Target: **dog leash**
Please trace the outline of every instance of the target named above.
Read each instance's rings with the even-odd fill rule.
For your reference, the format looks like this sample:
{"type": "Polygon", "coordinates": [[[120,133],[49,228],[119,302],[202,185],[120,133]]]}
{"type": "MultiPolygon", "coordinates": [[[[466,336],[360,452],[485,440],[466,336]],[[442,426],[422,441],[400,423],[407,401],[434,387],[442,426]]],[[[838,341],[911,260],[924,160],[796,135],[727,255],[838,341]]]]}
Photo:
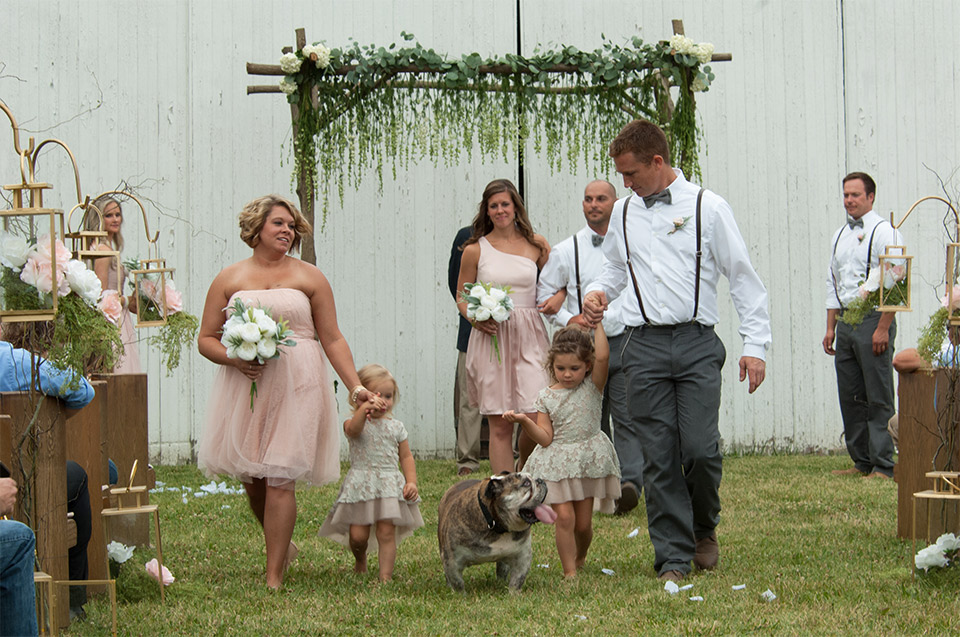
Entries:
{"type": "Polygon", "coordinates": [[[508,529],[502,526],[499,521],[494,519],[488,507],[484,503],[481,498],[481,491],[477,490],[477,499],[481,510],[487,524],[488,529],[496,533],[501,534],[508,532],[508,529]]]}

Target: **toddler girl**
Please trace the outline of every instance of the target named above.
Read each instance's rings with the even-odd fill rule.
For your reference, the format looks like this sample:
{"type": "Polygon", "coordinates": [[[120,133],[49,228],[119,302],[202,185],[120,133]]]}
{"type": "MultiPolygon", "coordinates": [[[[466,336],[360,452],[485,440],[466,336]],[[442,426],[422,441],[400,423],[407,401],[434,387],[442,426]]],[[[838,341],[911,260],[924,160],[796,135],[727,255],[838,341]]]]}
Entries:
{"type": "Polygon", "coordinates": [[[383,366],[372,364],[360,369],[358,373],[362,385],[371,391],[371,399],[357,405],[353,416],[344,422],[344,430],[349,442],[350,467],[341,487],[337,500],[319,531],[320,537],[328,537],[350,548],[356,560],[354,571],[361,574],[367,571],[367,552],[378,552],[379,581],[389,581],[393,574],[397,544],[424,524],[420,513],[415,464],[407,439],[407,433],[402,423],[392,417],[392,407],[399,394],[397,385],[391,374],[383,366]],[[375,409],[375,395],[382,399],[383,409],[375,409]],[[376,526],[374,538],[370,538],[372,525],[376,526]]]}
{"type": "Polygon", "coordinates": [[[531,453],[524,470],[547,482],[548,492],[545,503],[550,504],[557,514],[555,525],[556,543],[565,577],[572,578],[583,565],[592,539],[592,518],[595,498],[602,512],[613,513],[616,499],[620,497],[620,477],[619,462],[611,441],[600,431],[602,395],[607,376],[609,348],[603,328],[595,329],[596,348],[588,332],[576,326],[567,326],[555,334],[547,359],[546,367],[554,383],[541,391],[535,404],[538,412],[537,421],[511,411],[504,414],[506,420],[519,423],[538,446],[531,453]]]}

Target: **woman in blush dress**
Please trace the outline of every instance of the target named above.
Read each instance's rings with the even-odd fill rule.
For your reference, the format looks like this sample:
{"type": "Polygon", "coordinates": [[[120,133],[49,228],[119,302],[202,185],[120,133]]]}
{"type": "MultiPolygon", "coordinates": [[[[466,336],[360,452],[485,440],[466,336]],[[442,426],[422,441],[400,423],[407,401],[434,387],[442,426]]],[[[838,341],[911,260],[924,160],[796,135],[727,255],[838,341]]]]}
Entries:
{"type": "Polygon", "coordinates": [[[350,349],[339,328],[332,289],[324,274],[314,266],[289,255],[311,231],[310,225],[292,202],[271,194],[248,203],[239,215],[241,239],[253,249],[252,256],[225,268],[214,278],[206,298],[198,340],[199,353],[220,366],[211,391],[206,424],[199,444],[198,461],[208,475],[229,474],[243,481],[252,511],[263,528],[266,550],[266,584],[278,589],[298,549],[291,541],[296,519],[295,484],[299,479],[318,486],[339,479],[339,434],[332,382],[327,371],[328,360],[350,392],[351,403],[380,400],[361,385],[350,349]],[[262,363],[228,357],[220,331],[236,298],[248,306],[268,308],[275,319],[287,320],[297,346],[280,348],[280,356],[262,363]],[[251,410],[250,387],[255,380],[258,391],[251,410]]]}
{"type": "MultiPolygon", "coordinates": [[[[122,265],[118,267],[117,260],[110,258],[93,259],[92,267],[100,280],[104,291],[114,290],[118,291],[123,309],[119,324],[124,351],[112,372],[116,374],[132,374],[142,372],[137,345],[137,339],[130,308],[136,309],[137,298],[135,293],[128,296],[122,295],[125,284],[126,272],[122,265]]],[[[106,242],[101,242],[94,247],[98,250],[111,250],[122,251],[124,243],[122,234],[123,214],[120,202],[111,196],[102,196],[92,203],[101,212],[103,224],[100,226],[100,219],[94,211],[88,211],[84,218],[84,229],[90,231],[107,231],[106,242]]]]}
{"type": "MultiPolygon", "coordinates": [[[[549,383],[543,364],[549,344],[543,322],[536,306],[536,286],[538,271],[547,262],[550,246],[543,237],[534,233],[522,200],[514,185],[506,178],[489,182],[484,191],[478,212],[473,221],[473,234],[464,244],[458,283],[459,291],[468,283],[480,282],[511,286],[514,308],[508,320],[500,324],[492,319],[473,323],[466,358],[469,396],[472,404],[479,404],[480,413],[487,416],[490,430],[489,453],[492,472],[512,471],[514,467],[512,448],[513,424],[502,419],[503,412],[514,411],[535,418],[536,410],[534,404],[540,390],[549,383]],[[499,358],[494,350],[492,338],[498,336],[499,358]]],[[[535,445],[524,431],[520,433],[520,467],[535,445]]],[[[462,315],[466,317],[467,303],[461,299],[457,305],[462,315]]]]}

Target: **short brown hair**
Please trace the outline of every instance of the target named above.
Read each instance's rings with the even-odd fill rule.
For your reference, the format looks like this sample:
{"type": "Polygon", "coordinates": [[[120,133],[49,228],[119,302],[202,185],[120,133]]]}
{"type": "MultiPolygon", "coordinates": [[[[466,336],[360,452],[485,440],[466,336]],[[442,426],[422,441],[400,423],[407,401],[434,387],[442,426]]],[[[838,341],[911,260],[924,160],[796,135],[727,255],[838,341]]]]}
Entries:
{"type": "Polygon", "coordinates": [[[239,215],[239,226],[241,230],[241,238],[250,248],[255,248],[260,242],[260,233],[270,213],[275,206],[281,206],[287,209],[293,218],[295,225],[294,231],[295,237],[291,243],[290,252],[299,249],[302,237],[312,234],[312,228],[310,224],[297,207],[290,200],[274,194],[261,197],[250,202],[245,205],[239,215]]]}
{"type": "Polygon", "coordinates": [[[875,195],[876,189],[875,180],[864,172],[851,172],[842,179],[842,184],[845,184],[849,181],[857,179],[861,180],[864,186],[865,195],[875,195]]]}
{"type": "Polygon", "coordinates": [[[570,325],[559,330],[555,334],[545,362],[545,367],[554,383],[558,381],[553,370],[555,358],[559,355],[572,354],[592,368],[595,358],[595,350],[593,341],[589,332],[576,325],[570,325]]]}
{"type": "Polygon", "coordinates": [[[647,164],[651,162],[654,156],[658,155],[662,157],[665,164],[670,165],[670,154],[669,145],[666,136],[660,127],[646,120],[634,120],[626,125],[609,145],[609,156],[616,157],[631,151],[641,163],[647,164]]]}

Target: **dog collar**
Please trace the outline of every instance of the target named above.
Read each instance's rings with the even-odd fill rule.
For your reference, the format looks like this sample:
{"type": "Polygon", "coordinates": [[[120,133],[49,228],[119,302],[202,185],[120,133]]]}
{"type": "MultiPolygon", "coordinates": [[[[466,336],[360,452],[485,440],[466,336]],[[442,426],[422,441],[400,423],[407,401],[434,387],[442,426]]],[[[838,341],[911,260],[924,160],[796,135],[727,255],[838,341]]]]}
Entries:
{"type": "Polygon", "coordinates": [[[485,519],[488,529],[496,533],[501,534],[508,532],[508,529],[502,526],[499,521],[494,519],[489,509],[482,500],[480,489],[477,492],[477,499],[482,513],[485,519]]]}

